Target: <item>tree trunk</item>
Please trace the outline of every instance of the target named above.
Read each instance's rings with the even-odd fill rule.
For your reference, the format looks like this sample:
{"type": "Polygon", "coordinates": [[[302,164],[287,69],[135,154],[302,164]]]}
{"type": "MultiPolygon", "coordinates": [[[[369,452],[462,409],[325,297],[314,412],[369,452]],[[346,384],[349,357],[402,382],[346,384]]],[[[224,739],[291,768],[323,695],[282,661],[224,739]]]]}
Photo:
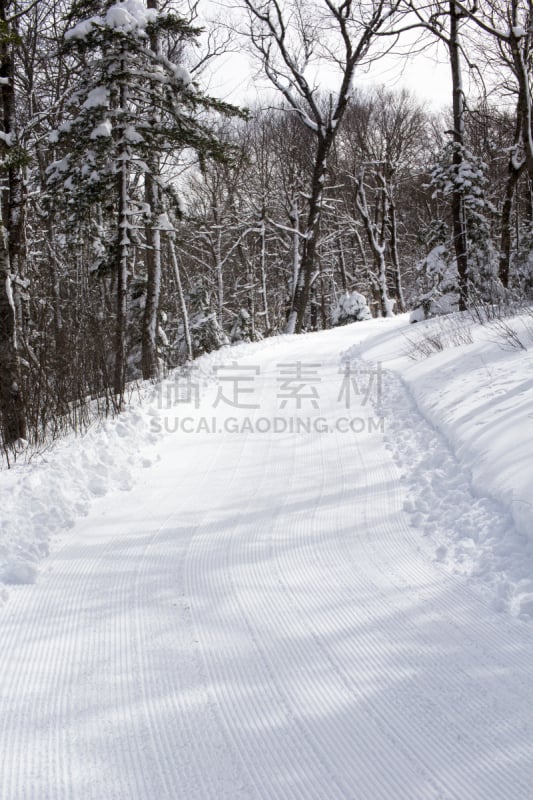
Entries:
{"type": "Polygon", "coordinates": [[[7,190],[3,217],[8,239],[8,245],[11,271],[15,274],[19,274],[19,262],[23,249],[24,240],[23,191],[23,184],[20,163],[17,163],[17,148],[15,118],[15,105],[14,62],[11,42],[9,40],[15,33],[6,19],[6,11],[9,4],[6,0],[0,0],[0,22],[3,28],[0,32],[0,36],[4,39],[1,44],[1,61],[0,70],[2,103],[3,130],[9,143],[5,155],[11,155],[8,161],[7,178],[7,190]]]}
{"type": "Polygon", "coordinates": [[[297,311],[296,304],[296,294],[299,277],[301,273],[300,269],[301,265],[300,242],[299,216],[298,202],[296,196],[292,200],[290,215],[290,220],[293,228],[292,241],[292,287],[290,307],[287,316],[287,321],[285,333],[292,334],[296,332],[297,311]]]}
{"type": "MultiPolygon", "coordinates": [[[[147,380],[156,378],[159,373],[159,364],[157,348],[158,324],[161,286],[161,232],[159,226],[159,219],[161,212],[160,194],[157,178],[159,171],[159,160],[156,154],[152,154],[148,162],[148,170],[145,174],[145,201],[150,209],[147,219],[145,231],[146,241],[146,254],[145,259],[147,279],[146,298],[142,324],[141,355],[141,364],[143,379],[147,380]]],[[[150,35],[150,48],[156,53],[159,49],[159,43],[157,34],[153,32],[150,35]]],[[[147,9],[158,10],[158,0],[147,0],[147,9]]],[[[158,111],[154,110],[153,124],[158,124],[158,111]]]]}
{"type": "Polygon", "coordinates": [[[387,270],[384,251],[385,250],[383,240],[379,241],[379,236],[376,231],[376,224],[371,218],[367,202],[364,184],[364,176],[363,173],[356,179],[356,205],[362,218],[370,247],[373,253],[376,266],[373,283],[377,284],[379,288],[379,303],[382,316],[386,317],[390,317],[394,316],[392,309],[394,303],[389,299],[387,281],[387,270]]]}
{"type": "MultiPolygon", "coordinates": [[[[460,13],[454,1],[450,0],[450,31],[449,46],[453,96],[453,141],[454,145],[453,154],[453,165],[459,170],[464,158],[464,94],[462,84],[460,53],[459,30],[460,13]]],[[[458,272],[459,310],[465,310],[468,303],[468,251],[464,199],[462,193],[457,186],[452,193],[453,238],[458,272]]]]}
{"type": "Polygon", "coordinates": [[[348,293],[348,286],[345,255],[342,236],[340,229],[338,229],[339,255],[339,269],[341,277],[341,282],[344,294],[348,293]]]}
{"type": "MultiPolygon", "coordinates": [[[[128,146],[125,140],[125,132],[122,130],[118,132],[122,142],[123,150],[119,163],[117,178],[118,207],[117,214],[116,285],[116,320],[115,343],[114,391],[117,398],[117,406],[118,410],[122,409],[125,388],[127,359],[127,327],[128,305],[128,263],[130,242],[129,233],[129,165],[130,155],[128,146]]],[[[119,107],[125,110],[128,100],[126,87],[122,85],[119,90],[119,107]]],[[[125,65],[121,62],[121,72],[125,73],[125,65]]]]}
{"type": "Polygon", "coordinates": [[[391,259],[393,267],[393,273],[394,289],[396,297],[397,308],[402,314],[406,309],[406,305],[403,290],[400,263],[398,249],[397,224],[397,216],[395,203],[391,189],[389,192],[389,219],[391,259]]]}
{"type": "Polygon", "coordinates": [[[519,3],[515,0],[510,3],[511,21],[509,33],[509,40],[515,74],[518,84],[518,117],[521,122],[521,130],[527,171],[531,181],[533,181],[533,133],[532,129],[533,121],[531,92],[530,61],[530,46],[531,36],[529,31],[527,36],[518,33],[519,28],[518,9],[519,3]]]}
{"type": "Polygon", "coordinates": [[[500,255],[499,258],[499,278],[502,284],[507,289],[509,285],[510,265],[512,241],[512,209],[518,181],[523,171],[522,168],[516,168],[512,157],[510,158],[505,194],[501,217],[500,255]]]}
{"type": "MultiPolygon", "coordinates": [[[[17,220],[13,206],[14,170],[11,165],[8,174],[8,191],[3,214],[0,206],[0,414],[4,447],[13,445],[17,440],[26,438],[26,422],[24,405],[22,396],[16,335],[16,314],[11,274],[10,249],[13,231],[5,230],[2,220],[6,219],[9,227],[17,220]]],[[[14,88],[12,44],[9,40],[9,31],[6,15],[8,3],[4,0],[0,0],[0,20],[2,27],[0,34],[0,107],[2,114],[2,129],[5,135],[1,143],[2,156],[9,156],[10,140],[14,133],[15,86],[14,88]]]]}
{"type": "MultiPolygon", "coordinates": [[[[141,362],[143,379],[147,380],[156,378],[159,373],[159,366],[157,346],[159,308],[161,285],[161,233],[158,227],[158,219],[160,211],[158,187],[151,174],[145,173],[145,201],[150,207],[150,212],[145,231],[146,239],[146,248],[145,259],[147,279],[146,292],[146,298],[142,326],[142,349],[141,362]]],[[[154,168],[153,162],[150,167],[154,168]]]]}
{"type": "Polygon", "coordinates": [[[312,183],[306,230],[306,237],[295,290],[291,315],[295,316],[295,332],[299,334],[303,330],[306,312],[308,307],[312,275],[315,269],[316,253],[319,235],[322,199],[326,170],[327,157],[333,140],[333,135],[326,135],[319,143],[312,183]]]}
{"type": "Polygon", "coordinates": [[[3,445],[8,447],[14,444],[19,440],[26,438],[26,426],[24,406],[20,385],[19,367],[16,343],[16,316],[12,290],[8,248],[6,242],[5,231],[0,221],[0,411],[2,430],[3,445]]]}
{"type": "Polygon", "coordinates": [[[260,239],[260,262],[261,284],[261,290],[263,305],[263,311],[265,327],[265,332],[269,335],[271,327],[267,289],[267,277],[266,263],[267,259],[266,246],[266,235],[265,210],[263,207],[261,216],[260,239]]]}
{"type": "Polygon", "coordinates": [[[184,338],[186,346],[188,360],[192,361],[194,356],[190,331],[188,312],[186,303],[176,251],[175,240],[175,234],[172,234],[169,241],[170,250],[174,271],[179,302],[183,324],[184,338]]]}
{"type": "Polygon", "coordinates": [[[222,231],[220,227],[215,231],[216,241],[213,251],[215,260],[215,266],[217,282],[217,313],[219,321],[222,323],[224,314],[225,296],[224,276],[222,250],[222,231]]]}
{"type": "Polygon", "coordinates": [[[128,266],[129,244],[128,219],[128,174],[127,163],[122,161],[117,179],[119,193],[118,212],[118,236],[117,251],[116,318],[115,351],[114,391],[117,396],[117,408],[121,409],[123,402],[125,387],[127,355],[127,323],[128,301],[128,266]]]}

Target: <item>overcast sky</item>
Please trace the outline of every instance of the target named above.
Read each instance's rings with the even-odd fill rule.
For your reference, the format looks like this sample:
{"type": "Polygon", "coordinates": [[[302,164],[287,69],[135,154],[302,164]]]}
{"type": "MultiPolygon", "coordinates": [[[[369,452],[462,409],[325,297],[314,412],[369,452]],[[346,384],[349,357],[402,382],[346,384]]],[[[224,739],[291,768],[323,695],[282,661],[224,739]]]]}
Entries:
{"type": "MultiPolygon", "coordinates": [[[[356,69],[355,87],[384,84],[390,89],[406,87],[433,109],[451,105],[451,88],[450,67],[442,48],[432,47],[430,52],[420,53],[410,58],[403,56],[386,56],[374,62],[368,72],[360,68],[356,69]]],[[[257,62],[249,55],[242,52],[229,54],[215,61],[209,75],[204,75],[203,81],[208,80],[208,92],[234,103],[244,105],[252,105],[257,98],[257,94],[261,87],[270,87],[266,79],[256,80],[257,62]]],[[[210,0],[207,5],[220,11],[221,3],[210,0]]],[[[324,77],[325,87],[327,90],[327,77],[324,77]]]]}
{"type": "MultiPolygon", "coordinates": [[[[451,91],[450,68],[446,62],[440,63],[428,55],[420,54],[408,61],[396,59],[389,56],[373,64],[370,73],[358,72],[353,86],[364,86],[384,84],[390,88],[408,88],[423,101],[435,109],[451,104],[451,91]]],[[[258,83],[253,79],[256,66],[250,57],[240,54],[232,54],[218,60],[209,79],[209,92],[231,102],[243,104],[251,104],[256,96],[258,83]]],[[[269,85],[263,80],[260,84],[269,85]]]]}

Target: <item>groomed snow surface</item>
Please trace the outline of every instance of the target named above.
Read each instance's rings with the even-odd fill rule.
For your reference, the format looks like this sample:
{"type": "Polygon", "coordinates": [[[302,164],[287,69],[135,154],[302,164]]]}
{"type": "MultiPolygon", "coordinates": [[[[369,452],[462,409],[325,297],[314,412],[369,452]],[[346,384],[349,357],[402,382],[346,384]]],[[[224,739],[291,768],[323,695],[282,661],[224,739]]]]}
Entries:
{"type": "Polygon", "coordinates": [[[414,360],[435,323],[408,325],[405,318],[358,323],[326,332],[228,348],[200,360],[194,372],[144,390],[144,401],[83,437],[69,439],[0,478],[0,683],[0,800],[506,800],[533,800],[533,410],[533,348],[527,318],[510,321],[528,350],[512,349],[497,327],[466,324],[463,344],[414,360]]]}

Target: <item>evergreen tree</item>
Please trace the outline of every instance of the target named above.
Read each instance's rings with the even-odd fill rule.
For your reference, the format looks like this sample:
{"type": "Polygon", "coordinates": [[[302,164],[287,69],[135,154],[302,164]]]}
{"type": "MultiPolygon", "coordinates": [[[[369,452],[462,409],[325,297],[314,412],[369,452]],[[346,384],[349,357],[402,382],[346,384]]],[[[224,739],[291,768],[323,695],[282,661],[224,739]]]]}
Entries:
{"type": "MultiPolygon", "coordinates": [[[[229,344],[229,340],[222,329],[218,320],[216,311],[212,307],[209,293],[201,284],[197,284],[191,290],[189,295],[190,317],[189,323],[192,351],[194,357],[219,349],[223,346],[229,344]]],[[[179,346],[183,356],[187,355],[184,329],[179,329],[178,334],[179,346]]]]}
{"type": "MultiPolygon", "coordinates": [[[[496,211],[486,197],[487,175],[487,166],[483,161],[461,145],[452,142],[446,145],[438,162],[432,170],[430,186],[434,199],[443,199],[460,194],[465,220],[468,267],[466,276],[468,293],[473,299],[493,300],[498,296],[501,288],[498,279],[497,255],[492,242],[490,215],[496,211]],[[457,149],[461,152],[458,158],[457,149]]],[[[425,259],[429,270],[439,281],[441,291],[456,291],[461,294],[460,287],[459,270],[456,270],[457,282],[453,288],[450,283],[450,269],[435,269],[437,260],[443,264],[449,261],[444,255],[453,251],[453,241],[446,241],[441,222],[433,226],[432,231],[440,230],[439,242],[432,241],[431,258],[425,259]],[[433,249],[434,244],[438,245],[438,249],[433,249]],[[446,279],[442,285],[442,277],[446,279]]]]}
{"type": "Polygon", "coordinates": [[[371,318],[371,314],[364,296],[356,291],[342,293],[332,311],[332,323],[335,327],[344,325],[359,321],[367,320],[371,318]]]}
{"type": "Polygon", "coordinates": [[[168,230],[167,206],[179,213],[179,201],[172,181],[167,178],[161,166],[162,158],[191,147],[202,158],[224,159],[227,154],[217,138],[200,118],[203,109],[235,115],[237,109],[201,94],[185,69],[169,60],[159,45],[159,38],[193,40],[200,32],[171,12],[160,13],[154,8],[147,8],[141,0],[123,0],[117,3],[82,3],[76,9],[77,14],[90,8],[94,15],[78,22],[65,33],[65,47],[83,61],[90,62],[89,78],[70,98],[70,118],[51,136],[63,153],[49,168],[48,186],[51,195],[60,194],[68,211],[70,224],[75,227],[81,220],[94,229],[96,222],[95,209],[104,203],[106,212],[96,238],[104,237],[99,250],[105,255],[100,264],[111,267],[116,291],[115,310],[114,386],[120,407],[126,377],[127,349],[128,287],[134,257],[142,242],[143,232],[148,231],[146,250],[152,256],[157,247],[157,258],[145,262],[152,268],[149,277],[149,319],[144,321],[143,344],[150,351],[143,360],[143,377],[153,377],[157,372],[156,345],[160,272],[160,236],[162,230],[168,230]]]}

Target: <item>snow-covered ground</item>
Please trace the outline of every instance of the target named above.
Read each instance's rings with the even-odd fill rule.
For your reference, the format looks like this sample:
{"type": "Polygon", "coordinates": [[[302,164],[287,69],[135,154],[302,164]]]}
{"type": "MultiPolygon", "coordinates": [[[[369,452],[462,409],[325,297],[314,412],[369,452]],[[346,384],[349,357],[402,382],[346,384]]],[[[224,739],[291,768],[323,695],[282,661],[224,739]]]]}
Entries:
{"type": "Polygon", "coordinates": [[[409,489],[404,508],[411,513],[411,523],[432,539],[442,561],[474,577],[493,599],[495,606],[526,618],[533,617],[533,317],[525,315],[501,322],[497,320],[482,326],[473,324],[467,318],[434,320],[423,326],[410,326],[399,340],[389,334],[371,338],[364,357],[381,360],[399,377],[391,378],[386,399],[388,425],[387,438],[394,458],[404,469],[404,479],[409,489]],[[428,336],[435,336],[445,345],[442,352],[433,353],[429,358],[420,357],[419,346],[428,336]],[[515,333],[524,350],[510,344],[510,330],[515,333]],[[453,338],[461,343],[452,347],[453,338]],[[413,362],[406,355],[417,356],[413,362]]]}
{"type": "Polygon", "coordinates": [[[0,474],[0,594],[6,601],[0,609],[0,798],[7,800],[287,799],[316,800],[530,800],[533,796],[533,516],[531,510],[533,467],[533,349],[526,319],[512,322],[529,350],[512,350],[493,326],[465,326],[466,343],[415,361],[409,357],[435,324],[408,326],[405,318],[362,322],[332,331],[241,346],[202,359],[195,373],[146,391],[143,403],[84,437],[68,439],[28,465],[0,474]]]}

